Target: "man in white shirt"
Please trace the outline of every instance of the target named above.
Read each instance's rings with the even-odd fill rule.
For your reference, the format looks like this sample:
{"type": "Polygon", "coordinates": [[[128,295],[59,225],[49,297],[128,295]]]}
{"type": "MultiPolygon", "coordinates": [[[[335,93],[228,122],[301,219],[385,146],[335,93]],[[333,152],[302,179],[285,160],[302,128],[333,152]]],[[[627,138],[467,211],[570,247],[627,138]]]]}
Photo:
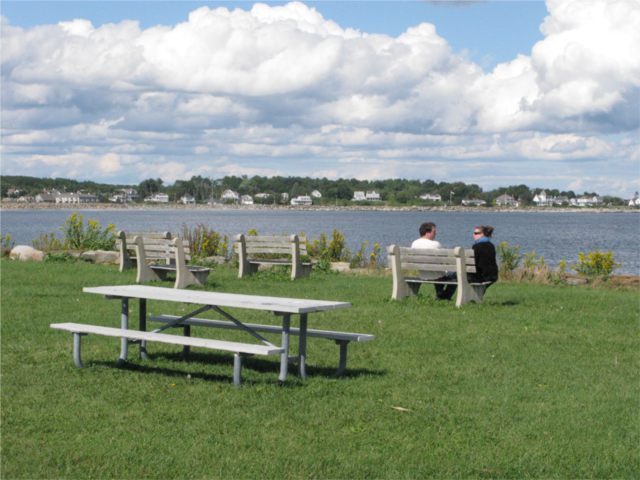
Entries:
{"type": "MultiPolygon", "coordinates": [[[[439,249],[443,246],[437,241],[435,241],[436,233],[436,225],[431,222],[421,224],[419,231],[421,237],[412,243],[411,248],[428,249],[439,249]]],[[[439,300],[451,300],[457,288],[457,284],[450,284],[446,285],[440,284],[434,284],[436,295],[439,300]]],[[[442,275],[437,272],[419,271],[420,277],[427,280],[434,280],[451,281],[456,279],[454,275],[448,274],[442,275]]]]}

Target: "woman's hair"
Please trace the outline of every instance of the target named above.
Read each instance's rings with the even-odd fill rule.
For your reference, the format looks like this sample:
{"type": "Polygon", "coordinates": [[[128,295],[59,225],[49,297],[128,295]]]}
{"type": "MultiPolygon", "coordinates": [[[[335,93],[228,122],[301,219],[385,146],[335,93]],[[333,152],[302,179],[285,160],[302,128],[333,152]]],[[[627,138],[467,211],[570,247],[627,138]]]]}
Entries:
{"type": "Polygon", "coordinates": [[[482,231],[483,235],[489,238],[491,238],[492,234],[494,230],[494,227],[488,226],[479,226],[475,228],[478,229],[480,229],[482,231]]]}

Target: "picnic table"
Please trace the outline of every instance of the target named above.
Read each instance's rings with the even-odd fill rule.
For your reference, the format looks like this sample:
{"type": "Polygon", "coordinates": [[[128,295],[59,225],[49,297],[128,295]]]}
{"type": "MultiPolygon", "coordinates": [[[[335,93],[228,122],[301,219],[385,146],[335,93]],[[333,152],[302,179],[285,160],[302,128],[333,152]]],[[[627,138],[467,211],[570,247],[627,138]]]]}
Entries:
{"type": "MultiPolygon", "coordinates": [[[[83,288],[83,292],[103,295],[108,299],[121,299],[121,329],[71,323],[55,324],[50,325],[54,329],[71,331],[74,335],[74,359],[78,368],[83,366],[80,357],[80,335],[97,334],[121,338],[121,351],[118,365],[127,361],[128,347],[131,343],[139,343],[141,358],[147,359],[146,342],[151,341],[181,345],[187,348],[191,346],[224,350],[235,352],[234,371],[234,383],[240,387],[241,355],[270,355],[281,354],[279,382],[284,382],[287,376],[289,363],[298,363],[301,377],[306,378],[307,321],[309,314],[319,312],[350,307],[350,303],[318,300],[272,297],[187,290],[138,285],[126,285],[83,288]],[[264,345],[248,344],[164,334],[159,333],[169,328],[197,323],[193,316],[211,309],[231,321],[235,328],[243,330],[258,339],[264,345]],[[276,346],[257,333],[259,325],[245,324],[222,309],[227,307],[271,312],[282,320],[281,337],[281,347],[276,346]],[[146,332],[147,318],[147,300],[156,300],[198,305],[203,306],[181,317],[171,317],[160,327],[152,332],[146,332]],[[139,299],[139,331],[129,329],[129,299],[139,299]],[[289,357],[290,336],[293,330],[299,337],[298,358],[289,357]],[[292,329],[290,325],[292,315],[299,315],[299,329],[292,329]]],[[[373,335],[367,337],[356,341],[374,339],[373,335]]],[[[219,327],[212,320],[210,326],[219,327]]],[[[339,334],[343,332],[325,332],[339,334]]]]}

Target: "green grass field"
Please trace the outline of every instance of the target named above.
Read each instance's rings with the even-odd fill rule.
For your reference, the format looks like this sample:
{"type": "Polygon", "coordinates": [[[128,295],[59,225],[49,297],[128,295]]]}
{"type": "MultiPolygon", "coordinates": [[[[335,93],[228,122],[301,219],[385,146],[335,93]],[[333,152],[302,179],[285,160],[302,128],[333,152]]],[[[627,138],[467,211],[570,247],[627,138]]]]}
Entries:
{"type": "MultiPolygon", "coordinates": [[[[139,361],[135,346],[125,369],[112,367],[119,354],[119,339],[88,335],[83,342],[83,360],[88,369],[76,369],[72,357],[72,335],[49,329],[49,323],[72,322],[118,327],[120,302],[82,293],[82,287],[135,284],[135,270],[119,274],[117,267],[75,263],[38,263],[0,261],[2,322],[2,479],[269,478],[639,478],[639,306],[637,290],[610,290],[580,287],[501,283],[490,288],[483,303],[456,308],[452,302],[437,302],[432,287],[423,287],[421,296],[390,303],[391,278],[382,275],[320,274],[293,282],[285,276],[263,274],[239,280],[235,268],[221,266],[210,276],[205,290],[352,302],[349,309],[310,315],[309,327],[375,334],[376,341],[350,345],[347,374],[336,380],[331,377],[338,365],[338,347],[325,339],[308,339],[308,381],[301,381],[294,370],[283,387],[277,385],[279,358],[253,357],[245,360],[242,389],[233,388],[233,354],[195,349],[187,362],[179,359],[180,346],[149,344],[150,362],[139,361]]],[[[242,332],[193,328],[192,335],[249,342],[242,332]]],[[[149,301],[149,314],[185,314],[189,306],[149,301]]],[[[233,311],[240,319],[256,323],[277,323],[277,319],[262,312],[233,311]]],[[[137,302],[131,300],[132,328],[137,328],[137,302]]],[[[173,281],[158,284],[171,289],[173,281]]],[[[199,317],[218,318],[209,312],[199,317]]]]}

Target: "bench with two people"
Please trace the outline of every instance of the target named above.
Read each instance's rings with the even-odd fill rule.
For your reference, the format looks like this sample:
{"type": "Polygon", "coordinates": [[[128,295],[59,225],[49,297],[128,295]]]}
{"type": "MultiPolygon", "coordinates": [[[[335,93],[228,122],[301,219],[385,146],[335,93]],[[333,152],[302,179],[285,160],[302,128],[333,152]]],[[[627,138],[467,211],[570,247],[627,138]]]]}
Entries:
{"type": "Polygon", "coordinates": [[[412,244],[411,248],[406,248],[395,245],[388,246],[388,256],[393,279],[392,299],[398,300],[418,293],[422,284],[434,284],[437,298],[441,300],[451,300],[457,290],[456,308],[471,302],[481,302],[487,288],[498,280],[498,268],[495,256],[495,248],[489,240],[493,231],[493,227],[475,227],[474,232],[475,243],[472,250],[468,251],[461,247],[450,249],[443,249],[440,243],[435,241],[436,231],[435,223],[429,222],[421,225],[420,230],[421,237],[412,244]],[[405,276],[404,271],[418,270],[418,276],[405,276]]]}
{"type": "Polygon", "coordinates": [[[204,285],[212,269],[201,266],[187,265],[187,261],[191,259],[190,253],[189,242],[179,237],[174,237],[170,232],[134,233],[127,233],[119,230],[116,234],[116,245],[120,253],[120,272],[132,268],[137,264],[137,283],[145,283],[151,281],[164,281],[169,273],[176,273],[176,279],[174,288],[184,288],[189,285],[204,285]],[[165,263],[149,263],[149,261],[162,261],[165,263]],[[130,255],[130,250],[135,252],[135,256],[130,255]]]}

